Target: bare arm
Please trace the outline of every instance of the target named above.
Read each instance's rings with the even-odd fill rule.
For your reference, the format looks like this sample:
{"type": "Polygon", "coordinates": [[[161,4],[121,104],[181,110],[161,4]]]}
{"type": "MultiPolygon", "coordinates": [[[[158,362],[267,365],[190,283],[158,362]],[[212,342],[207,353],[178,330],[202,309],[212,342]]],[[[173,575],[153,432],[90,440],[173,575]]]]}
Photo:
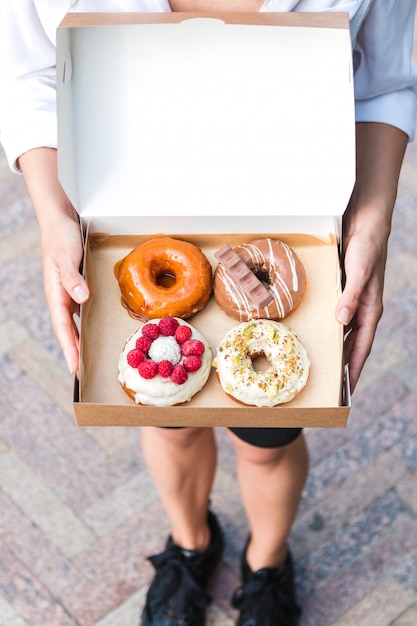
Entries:
{"type": "Polygon", "coordinates": [[[45,292],[49,307],[54,331],[59,341],[71,372],[76,372],[79,363],[78,334],[72,315],[78,311],[78,305],[89,298],[88,285],[79,273],[79,268],[82,256],[82,249],[80,231],[77,214],[58,181],[57,172],[57,150],[46,148],[39,148],[27,152],[19,158],[19,165],[24,176],[40,227],[45,292]]]}
{"type": "Polygon", "coordinates": [[[343,247],[345,278],[344,290],[336,308],[336,319],[351,330],[346,345],[346,352],[350,367],[351,389],[355,388],[363,366],[370,352],[379,320],[383,309],[382,301],[387,248],[400,171],[408,139],[407,135],[395,127],[379,123],[357,123],[357,180],[351,200],[344,216],[344,236],[343,247]]]}

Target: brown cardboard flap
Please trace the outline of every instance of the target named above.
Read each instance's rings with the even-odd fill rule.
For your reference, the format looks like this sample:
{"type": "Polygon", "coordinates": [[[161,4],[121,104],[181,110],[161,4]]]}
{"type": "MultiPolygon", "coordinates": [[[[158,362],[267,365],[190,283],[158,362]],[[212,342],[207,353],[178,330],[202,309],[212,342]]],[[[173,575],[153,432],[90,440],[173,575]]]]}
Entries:
{"type": "Polygon", "coordinates": [[[155,407],[143,406],[113,406],[90,403],[74,403],[77,426],[180,426],[185,427],[189,426],[208,427],[218,426],[227,427],[251,427],[262,428],[266,427],[299,428],[342,428],[346,427],[350,407],[321,407],[309,409],[295,408],[290,411],[279,406],[271,409],[259,408],[243,411],[238,406],[219,409],[214,409],[207,407],[202,407],[196,410],[191,406],[175,406],[162,412],[155,407]]]}

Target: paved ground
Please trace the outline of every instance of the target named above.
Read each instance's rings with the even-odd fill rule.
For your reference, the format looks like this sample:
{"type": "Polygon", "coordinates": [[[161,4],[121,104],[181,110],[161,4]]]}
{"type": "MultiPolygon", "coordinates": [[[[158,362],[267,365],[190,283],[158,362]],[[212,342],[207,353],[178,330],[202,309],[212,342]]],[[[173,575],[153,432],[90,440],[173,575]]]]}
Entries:
{"type": "MultiPolygon", "coordinates": [[[[139,429],[83,429],[75,427],[70,402],[72,381],[53,336],[43,296],[37,229],[21,178],[10,173],[1,152],[0,161],[0,626],[137,626],[140,608],[152,573],[146,555],[159,551],[168,526],[141,456],[139,429]]],[[[312,465],[299,516],[290,540],[296,563],[299,596],[304,609],[302,626],[415,626],[417,622],[417,366],[417,257],[415,239],[417,231],[417,143],[409,146],[401,180],[388,263],[385,311],[370,360],[357,389],[347,429],[311,430],[307,433],[312,465]]],[[[232,451],[224,432],[218,431],[220,460],[212,506],[218,512],[226,532],[227,551],[212,590],[215,600],[208,615],[210,626],[231,626],[235,616],[229,605],[230,590],[238,584],[237,559],[247,531],[237,493],[232,451]]]]}

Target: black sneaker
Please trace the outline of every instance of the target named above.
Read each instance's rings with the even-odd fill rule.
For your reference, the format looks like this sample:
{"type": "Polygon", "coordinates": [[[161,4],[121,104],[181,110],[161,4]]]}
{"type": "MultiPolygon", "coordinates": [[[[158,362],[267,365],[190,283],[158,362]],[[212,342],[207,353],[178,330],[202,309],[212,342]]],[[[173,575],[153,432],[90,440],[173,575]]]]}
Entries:
{"type": "Polygon", "coordinates": [[[240,615],[235,626],[297,626],[301,611],[297,603],[295,590],[293,564],[292,556],[289,550],[285,563],[280,568],[263,568],[255,572],[252,571],[246,561],[246,549],[242,557],[242,586],[235,591],[232,600],[233,607],[240,610],[240,615]]]}
{"type": "Polygon", "coordinates": [[[157,571],[148,591],[146,602],[142,615],[141,626],[205,626],[205,610],[211,599],[205,590],[208,582],[222,556],[224,543],[221,529],[214,514],[209,511],[208,516],[208,523],[211,533],[211,539],[208,548],[203,552],[182,549],[174,543],[171,537],[168,538],[165,551],[159,555],[148,557],[157,571]]]}

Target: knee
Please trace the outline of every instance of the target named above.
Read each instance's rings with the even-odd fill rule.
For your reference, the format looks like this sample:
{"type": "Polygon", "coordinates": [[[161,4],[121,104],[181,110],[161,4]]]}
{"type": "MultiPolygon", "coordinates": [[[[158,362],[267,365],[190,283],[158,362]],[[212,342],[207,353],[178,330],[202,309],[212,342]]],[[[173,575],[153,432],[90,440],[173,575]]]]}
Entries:
{"type": "Polygon", "coordinates": [[[250,444],[234,436],[233,437],[235,447],[238,459],[251,464],[262,467],[274,467],[284,462],[292,462],[290,461],[300,462],[307,458],[307,449],[302,435],[289,444],[281,447],[269,448],[258,447],[250,444]]]}
{"type": "Polygon", "coordinates": [[[211,428],[195,427],[185,427],[183,428],[159,428],[155,429],[157,438],[158,438],[166,444],[176,448],[183,449],[189,448],[208,435],[210,434],[211,428]]]}
{"type": "Polygon", "coordinates": [[[275,448],[264,448],[255,446],[238,439],[234,442],[238,460],[241,460],[245,462],[260,466],[269,466],[276,465],[281,462],[285,454],[285,447],[275,448]]]}

